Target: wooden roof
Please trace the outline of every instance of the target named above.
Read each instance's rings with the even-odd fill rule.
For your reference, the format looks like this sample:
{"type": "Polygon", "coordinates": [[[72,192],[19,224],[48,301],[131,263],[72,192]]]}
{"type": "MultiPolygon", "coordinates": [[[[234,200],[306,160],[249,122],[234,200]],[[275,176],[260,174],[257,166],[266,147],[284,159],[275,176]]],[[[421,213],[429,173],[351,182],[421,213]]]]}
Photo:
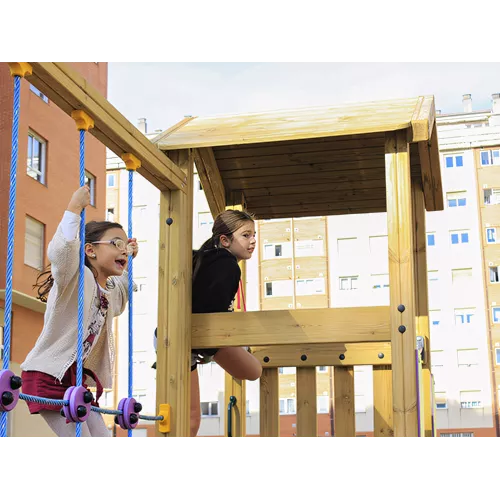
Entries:
{"type": "Polygon", "coordinates": [[[248,210],[260,218],[271,218],[379,212],[385,211],[385,133],[405,129],[411,146],[410,157],[413,176],[422,176],[427,210],[441,210],[443,205],[433,96],[406,99],[299,109],[241,115],[186,118],[152,140],[164,152],[192,147],[195,153],[196,165],[212,211],[219,212],[228,201],[230,192],[243,192],[248,210]],[[212,197],[225,201],[215,202],[212,197]]]}

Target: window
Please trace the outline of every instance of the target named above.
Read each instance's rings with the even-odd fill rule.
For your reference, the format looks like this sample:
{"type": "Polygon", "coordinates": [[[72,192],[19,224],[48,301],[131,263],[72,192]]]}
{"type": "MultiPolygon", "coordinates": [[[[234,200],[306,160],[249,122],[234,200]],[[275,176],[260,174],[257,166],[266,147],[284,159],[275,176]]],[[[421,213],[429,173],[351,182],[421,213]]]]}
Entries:
{"type": "Polygon", "coordinates": [[[389,288],[389,274],[377,274],[375,275],[371,275],[371,279],[372,289],[376,289],[389,288]]]}
{"type": "Polygon", "coordinates": [[[500,150],[487,150],[485,151],[481,151],[480,155],[481,161],[481,165],[485,166],[490,165],[500,165],[500,150]]]}
{"type": "Polygon", "coordinates": [[[317,412],[321,414],[328,413],[329,413],[329,400],[328,396],[321,395],[323,396],[317,396],[317,412]]]}
{"type": "Polygon", "coordinates": [[[496,364],[499,365],[500,365],[500,348],[496,348],[495,352],[496,354],[496,364]]]}
{"type": "Polygon", "coordinates": [[[469,368],[473,366],[477,366],[479,363],[479,351],[476,347],[475,349],[461,349],[457,350],[457,361],[459,367],[464,367],[469,368]]]}
{"type": "Polygon", "coordinates": [[[265,284],[265,293],[266,297],[271,297],[269,296],[278,297],[293,296],[293,280],[277,280],[279,281],[267,282],[265,284]]]}
{"type": "Polygon", "coordinates": [[[355,394],[355,413],[366,413],[366,400],[364,395],[362,394],[355,394]]]}
{"type": "Polygon", "coordinates": [[[431,366],[432,368],[436,367],[440,367],[444,366],[444,351],[440,350],[435,350],[437,351],[431,351],[431,366]]]}
{"type": "Polygon", "coordinates": [[[471,282],[472,278],[472,268],[466,268],[464,269],[452,269],[452,281],[453,285],[463,286],[467,285],[471,282]]]}
{"type": "Polygon", "coordinates": [[[295,257],[324,256],[324,240],[305,240],[303,241],[295,241],[295,257]]]}
{"type": "Polygon", "coordinates": [[[326,366],[318,366],[317,368],[318,372],[326,372],[328,371],[326,366]]]}
{"type": "Polygon", "coordinates": [[[446,392],[435,392],[436,409],[447,409],[447,401],[446,392]]]}
{"type": "Polygon", "coordinates": [[[485,189],[483,190],[484,196],[484,205],[493,205],[500,204],[500,189],[496,188],[498,189],[485,189]]]}
{"type": "Polygon", "coordinates": [[[106,407],[114,407],[113,392],[112,390],[104,390],[103,394],[104,400],[103,406],[106,407]]]}
{"type": "Polygon", "coordinates": [[[357,255],[358,239],[356,238],[346,238],[342,239],[337,239],[337,243],[338,253],[339,257],[352,257],[353,255],[357,255]]]}
{"type": "Polygon", "coordinates": [[[107,177],[107,186],[111,188],[112,187],[116,187],[116,174],[108,174],[107,177]]]}
{"type": "Polygon", "coordinates": [[[471,324],[473,321],[474,316],[475,312],[475,308],[463,308],[459,309],[455,309],[454,313],[455,317],[455,325],[459,326],[467,324],[471,324]]]}
{"type": "Polygon", "coordinates": [[[460,405],[462,409],[478,408],[482,408],[482,400],[481,391],[460,391],[460,405]]]}
{"type": "Polygon", "coordinates": [[[463,244],[465,244],[469,242],[469,235],[468,230],[461,230],[457,231],[452,231],[450,232],[451,242],[452,245],[463,244]]]}
{"type": "Polygon", "coordinates": [[[441,318],[441,311],[439,310],[430,310],[429,313],[429,321],[431,326],[437,326],[440,324],[441,318]]]}
{"type": "Polygon", "coordinates": [[[339,280],[339,289],[342,290],[353,290],[358,289],[358,276],[351,276],[347,277],[340,277],[339,280]]]}
{"type": "Polygon", "coordinates": [[[48,97],[44,95],[41,91],[37,89],[34,85],[30,84],[30,88],[31,92],[32,92],[39,97],[46,103],[48,103],[48,97]]]}
{"type": "Polygon", "coordinates": [[[29,132],[28,137],[27,169],[27,175],[38,181],[42,184],[46,185],[46,149],[47,143],[33,132],[29,132]]]}
{"type": "Polygon", "coordinates": [[[492,315],[493,323],[500,323],[500,307],[492,307],[492,315]]]}
{"type": "Polygon", "coordinates": [[[292,247],[290,242],[280,242],[282,243],[270,244],[264,244],[264,259],[285,258],[290,258],[292,255],[292,247]]]}
{"type": "Polygon", "coordinates": [[[113,207],[108,207],[106,211],[106,220],[110,222],[115,222],[115,208],[113,207]]]}
{"type": "Polygon", "coordinates": [[[288,398],[284,399],[280,399],[280,414],[294,414],[296,413],[295,406],[295,399],[291,398],[288,398]]]}
{"type": "Polygon", "coordinates": [[[466,206],[466,191],[460,191],[462,192],[457,192],[447,193],[446,197],[447,199],[447,204],[449,208],[460,207],[466,206]]]}
{"type": "Polygon", "coordinates": [[[495,227],[489,227],[487,228],[486,229],[486,235],[487,243],[497,243],[497,228],[495,227]]]}
{"type": "Polygon", "coordinates": [[[44,234],[45,226],[40,222],[28,216],[26,218],[25,241],[25,252],[24,263],[29,266],[39,270],[43,270],[44,248],[44,234]]]}
{"type": "Polygon", "coordinates": [[[206,417],[207,416],[218,416],[219,412],[218,411],[218,402],[216,401],[214,402],[201,402],[201,415],[206,417]]]}
{"type": "Polygon", "coordinates": [[[439,281],[439,271],[437,270],[432,270],[428,271],[428,279],[429,287],[434,286],[436,286],[438,281],[439,281]]]}
{"type": "Polygon", "coordinates": [[[462,432],[460,433],[442,433],[438,436],[441,437],[474,437],[474,434],[471,432],[462,432]]]}
{"type": "Polygon", "coordinates": [[[278,372],[279,374],[283,374],[284,372],[283,367],[279,367],[278,370],[278,372]]]}
{"type": "Polygon", "coordinates": [[[500,282],[499,275],[499,270],[498,266],[491,266],[489,267],[490,279],[490,283],[498,283],[500,282]]]}
{"type": "Polygon", "coordinates": [[[463,167],[463,156],[461,155],[448,155],[446,156],[445,157],[445,162],[446,168],[463,167]]]}
{"type": "Polygon", "coordinates": [[[325,278],[316,278],[314,279],[304,279],[296,280],[296,292],[297,296],[314,295],[320,295],[325,293],[325,278]]]}
{"type": "Polygon", "coordinates": [[[427,245],[430,246],[435,246],[435,233],[427,233],[427,245]]]}
{"type": "Polygon", "coordinates": [[[89,186],[90,192],[90,204],[95,207],[96,206],[95,197],[95,176],[93,175],[89,172],[85,171],[85,186],[89,186]]]}

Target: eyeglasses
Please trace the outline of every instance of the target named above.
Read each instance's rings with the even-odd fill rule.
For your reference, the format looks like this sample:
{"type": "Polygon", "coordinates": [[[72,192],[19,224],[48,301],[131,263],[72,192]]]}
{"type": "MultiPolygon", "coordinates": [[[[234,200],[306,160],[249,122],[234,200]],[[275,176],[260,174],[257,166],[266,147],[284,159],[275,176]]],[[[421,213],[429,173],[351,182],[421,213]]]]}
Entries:
{"type": "Polygon", "coordinates": [[[98,241],[91,242],[91,244],[111,244],[115,246],[119,251],[123,251],[126,250],[127,255],[132,255],[134,251],[134,247],[130,244],[126,244],[123,240],[119,239],[116,240],[98,241]]]}

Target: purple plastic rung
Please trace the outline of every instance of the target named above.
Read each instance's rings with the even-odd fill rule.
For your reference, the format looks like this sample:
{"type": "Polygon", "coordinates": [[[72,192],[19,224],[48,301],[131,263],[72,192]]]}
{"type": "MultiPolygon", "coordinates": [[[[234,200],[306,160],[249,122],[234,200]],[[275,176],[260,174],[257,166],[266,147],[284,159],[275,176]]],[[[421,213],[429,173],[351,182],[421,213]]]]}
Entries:
{"type": "Polygon", "coordinates": [[[16,405],[19,399],[19,395],[20,391],[19,388],[14,389],[12,386],[12,379],[16,376],[12,371],[8,370],[0,370],[0,411],[10,412],[16,405]]]}
{"type": "Polygon", "coordinates": [[[123,398],[119,403],[118,410],[123,411],[123,415],[118,415],[117,420],[118,423],[122,429],[133,429],[137,426],[139,414],[135,410],[136,400],[133,398],[123,398]],[[131,422],[131,416],[133,415],[136,417],[132,417],[136,422],[131,422]]]}
{"type": "Polygon", "coordinates": [[[86,403],[84,397],[88,390],[82,386],[75,386],[67,388],[63,399],[70,401],[68,405],[63,407],[64,415],[69,422],[85,422],[90,415],[91,407],[91,402],[86,403]],[[78,416],[78,408],[83,406],[86,410],[85,415],[78,416]]]}

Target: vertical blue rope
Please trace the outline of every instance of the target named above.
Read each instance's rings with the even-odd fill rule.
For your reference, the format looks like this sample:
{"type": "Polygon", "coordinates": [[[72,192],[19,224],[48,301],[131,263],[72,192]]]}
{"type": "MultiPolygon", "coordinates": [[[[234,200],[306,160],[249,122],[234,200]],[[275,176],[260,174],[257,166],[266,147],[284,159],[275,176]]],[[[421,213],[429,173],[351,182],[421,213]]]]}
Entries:
{"type": "MultiPolygon", "coordinates": [[[[15,219],[17,176],[18,148],[19,124],[20,102],[20,94],[21,76],[14,76],[13,112],[11,161],[10,172],[9,210],[8,221],[8,241],[6,275],[5,310],[4,336],[3,369],[9,369],[10,355],[11,323],[13,280],[14,237],[15,219]]],[[[0,437],[7,437],[7,412],[0,412],[0,437]]]]}
{"type": "MultiPolygon", "coordinates": [[[[77,350],[77,374],[76,385],[81,387],[83,375],[83,339],[84,317],[84,281],[85,255],[84,251],[85,241],[85,209],[81,212],[79,233],[80,241],[80,258],[79,269],[78,292],[78,327],[77,350]]],[[[85,130],[80,130],[80,168],[79,175],[81,188],[85,185],[85,130]]],[[[76,422],[76,437],[81,437],[81,422],[76,422]]]]}
{"type": "MultiPolygon", "coordinates": [[[[129,375],[128,384],[128,397],[131,398],[133,390],[133,255],[128,255],[128,285],[129,307],[129,342],[128,377],[129,375]]],[[[128,239],[133,237],[132,211],[133,205],[133,177],[134,171],[129,169],[128,200],[128,239]]],[[[132,437],[132,430],[128,429],[128,437],[132,437]]]]}

